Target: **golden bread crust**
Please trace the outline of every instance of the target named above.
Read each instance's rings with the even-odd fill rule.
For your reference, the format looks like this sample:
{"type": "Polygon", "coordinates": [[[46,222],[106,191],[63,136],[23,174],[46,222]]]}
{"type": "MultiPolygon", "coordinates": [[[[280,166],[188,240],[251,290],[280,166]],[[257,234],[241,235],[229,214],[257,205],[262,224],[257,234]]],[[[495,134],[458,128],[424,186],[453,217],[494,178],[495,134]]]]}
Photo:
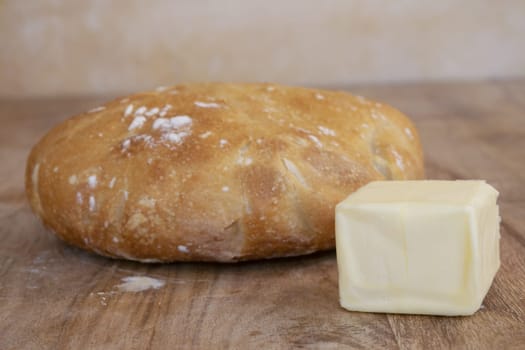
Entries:
{"type": "Polygon", "coordinates": [[[334,247],[334,206],[349,194],[370,181],[384,179],[418,179],[423,177],[423,156],[417,132],[407,117],[391,107],[342,92],[309,89],[266,84],[201,83],[181,85],[118,99],[92,111],[75,116],[52,129],[33,149],[27,162],[26,191],[33,210],[60,238],[76,246],[107,256],[142,261],[235,261],[305,254],[334,247]]]}

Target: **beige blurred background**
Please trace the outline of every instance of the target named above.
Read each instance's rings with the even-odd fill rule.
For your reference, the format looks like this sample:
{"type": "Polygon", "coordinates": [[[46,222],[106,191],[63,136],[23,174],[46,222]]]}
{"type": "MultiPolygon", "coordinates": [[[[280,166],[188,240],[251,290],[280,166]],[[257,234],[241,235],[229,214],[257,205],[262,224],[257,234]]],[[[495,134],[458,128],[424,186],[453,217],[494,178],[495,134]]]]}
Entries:
{"type": "Polygon", "coordinates": [[[103,94],[144,89],[186,81],[218,80],[235,81],[272,81],[293,84],[325,86],[361,83],[379,83],[395,81],[458,80],[525,77],[525,0],[418,1],[340,0],[315,1],[285,0],[174,0],[141,1],[137,0],[0,0],[0,96],[103,94]]]}

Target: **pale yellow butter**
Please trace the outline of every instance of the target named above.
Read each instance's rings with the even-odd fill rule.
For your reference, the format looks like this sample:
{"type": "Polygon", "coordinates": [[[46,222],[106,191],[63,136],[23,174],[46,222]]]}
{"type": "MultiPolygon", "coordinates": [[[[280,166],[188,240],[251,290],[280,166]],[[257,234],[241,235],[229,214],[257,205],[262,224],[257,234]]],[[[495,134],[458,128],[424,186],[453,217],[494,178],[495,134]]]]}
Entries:
{"type": "Polygon", "coordinates": [[[483,181],[430,181],[384,181],[372,182],[358,190],[336,206],[336,243],[339,280],[340,303],[346,309],[355,311],[447,315],[470,315],[478,310],[500,265],[499,252],[499,224],[500,220],[497,203],[498,191],[483,181]]]}

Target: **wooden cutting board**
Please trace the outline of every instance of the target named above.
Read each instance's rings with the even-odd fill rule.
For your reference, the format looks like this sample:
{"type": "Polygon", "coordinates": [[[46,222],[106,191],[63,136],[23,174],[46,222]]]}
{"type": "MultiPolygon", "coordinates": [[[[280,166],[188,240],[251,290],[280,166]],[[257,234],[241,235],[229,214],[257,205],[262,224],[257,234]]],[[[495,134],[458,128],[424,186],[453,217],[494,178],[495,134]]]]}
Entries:
{"type": "Polygon", "coordinates": [[[23,182],[25,159],[30,148],[52,125],[73,114],[95,106],[103,100],[99,98],[66,98],[15,100],[0,100],[0,349],[156,349],[193,348],[197,349],[382,348],[449,348],[494,349],[525,348],[525,80],[520,81],[399,85],[376,87],[357,87],[349,90],[393,104],[412,117],[420,131],[425,152],[428,177],[444,179],[485,179],[501,192],[500,205],[503,220],[501,246],[502,265],[480,311],[470,317],[442,317],[353,313],[339,307],[336,262],[334,251],[302,257],[231,265],[182,263],[166,265],[149,265],[101,258],[65,245],[46,232],[30,211],[25,201],[23,182]],[[149,277],[164,285],[139,292],[127,291],[121,287],[127,277],[149,277]]]}

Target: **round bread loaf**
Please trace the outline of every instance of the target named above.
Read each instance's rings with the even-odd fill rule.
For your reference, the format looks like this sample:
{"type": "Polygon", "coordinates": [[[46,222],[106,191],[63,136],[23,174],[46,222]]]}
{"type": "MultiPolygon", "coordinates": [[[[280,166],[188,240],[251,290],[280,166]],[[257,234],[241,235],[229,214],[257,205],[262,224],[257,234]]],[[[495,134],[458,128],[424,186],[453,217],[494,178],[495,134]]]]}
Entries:
{"type": "Polygon", "coordinates": [[[373,180],[390,179],[418,179],[423,177],[422,151],[416,130],[405,116],[391,107],[346,93],[266,84],[239,84],[205,83],[174,86],[118,99],[68,120],[55,127],[33,148],[28,160],[26,174],[27,195],[34,211],[55,234],[68,243],[106,256],[147,262],[192,261],[215,261],[226,262],[306,254],[334,248],[334,206],[361,186],[373,180]]]}

